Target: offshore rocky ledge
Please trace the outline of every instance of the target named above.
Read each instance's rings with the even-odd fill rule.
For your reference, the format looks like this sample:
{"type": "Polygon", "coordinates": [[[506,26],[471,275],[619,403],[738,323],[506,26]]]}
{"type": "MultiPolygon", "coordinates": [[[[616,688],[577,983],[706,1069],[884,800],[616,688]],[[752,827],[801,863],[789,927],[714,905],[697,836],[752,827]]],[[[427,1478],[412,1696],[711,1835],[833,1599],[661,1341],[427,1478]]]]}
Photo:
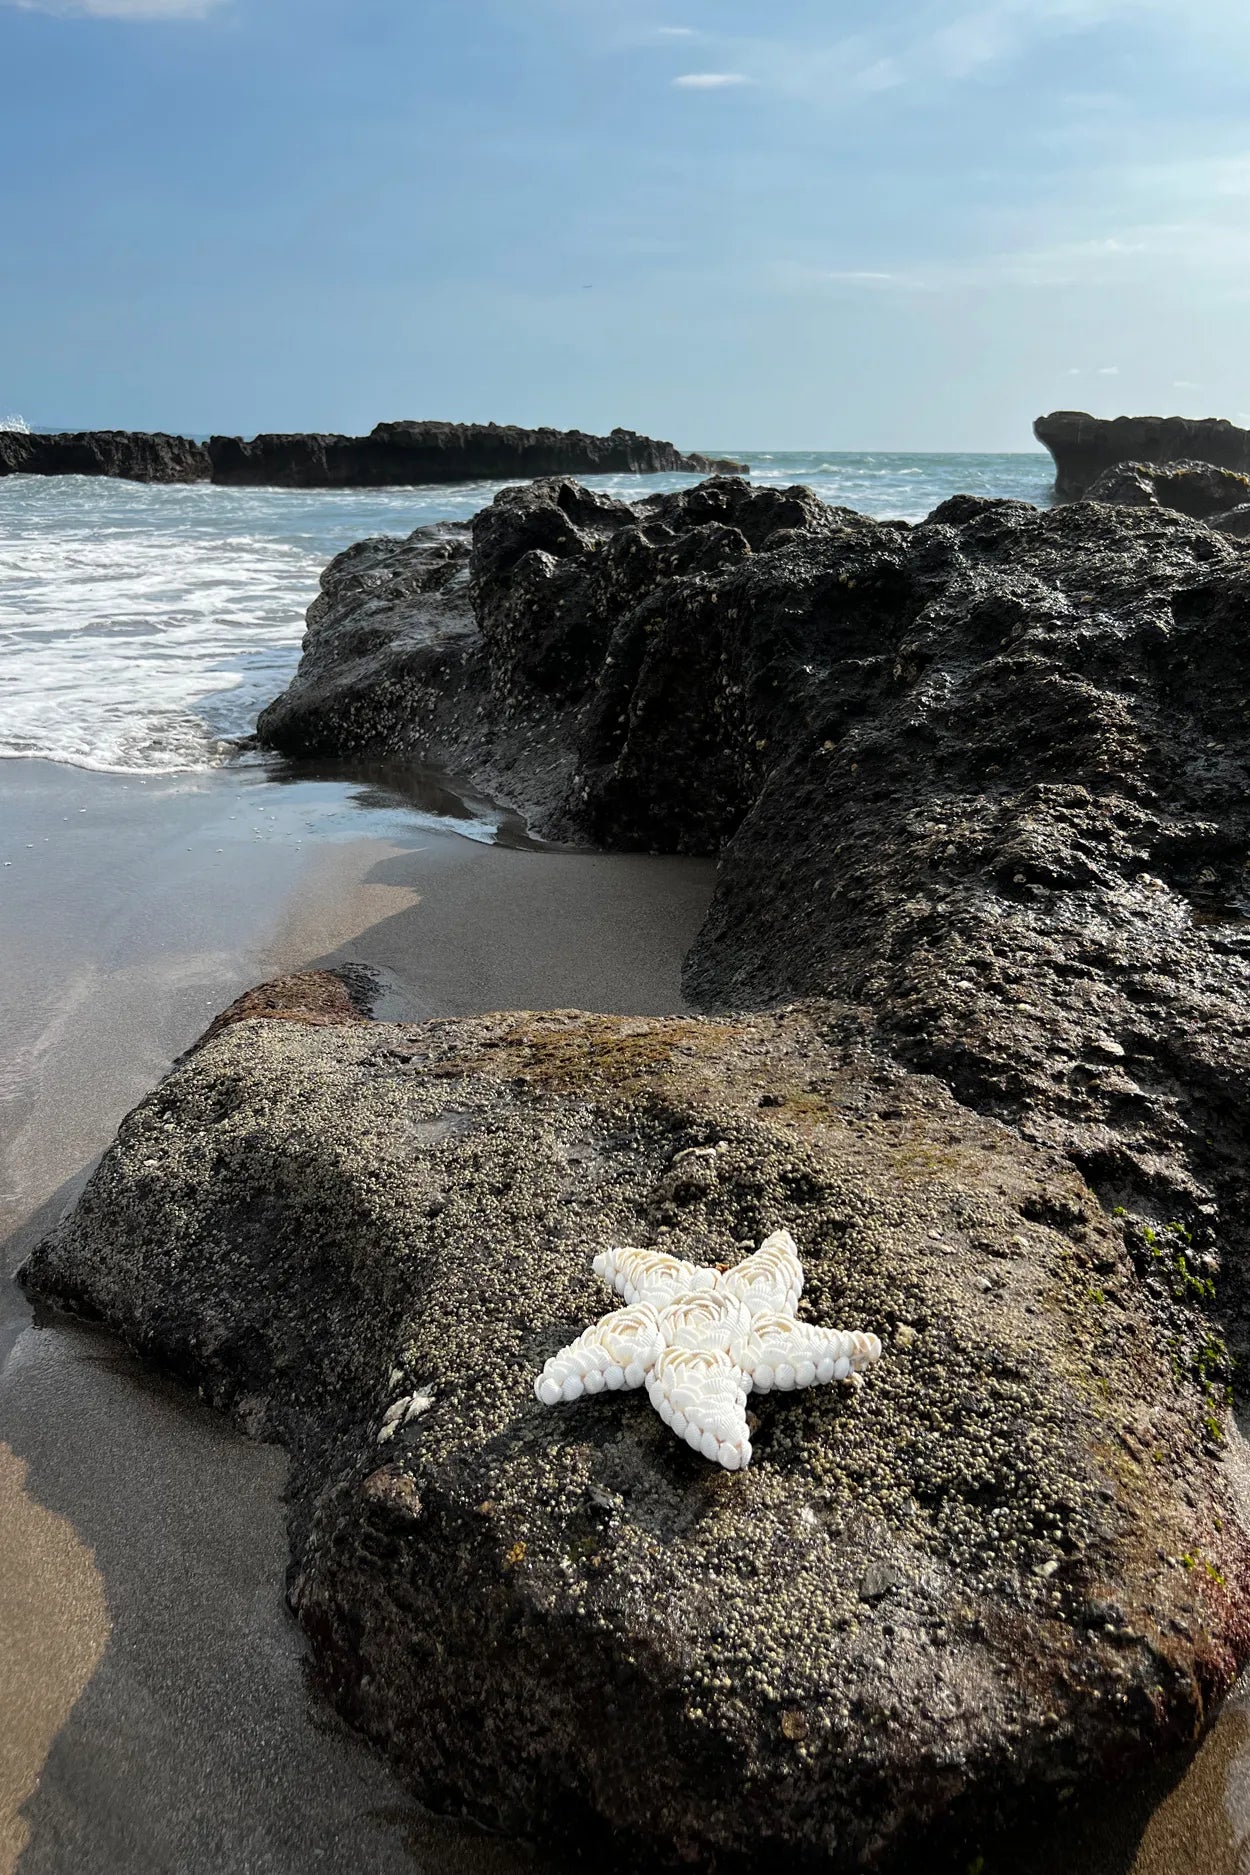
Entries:
{"type": "Polygon", "coordinates": [[[320,488],[411,486],[561,474],[688,472],[748,473],[745,464],[680,453],[673,445],[618,428],[606,436],[547,428],[527,429],[512,425],[401,421],[379,423],[368,436],[304,433],[263,433],[251,439],[214,435],[205,442],[163,433],[111,431],[48,434],[0,430],[0,474],[108,476],[145,482],[320,488]]]}
{"type": "Polygon", "coordinates": [[[1248,1344],[1246,1128],[1250,951],[1249,567],[1234,540],[1164,507],[950,500],[914,527],[727,479],[627,506],[559,478],[505,491],[471,523],[358,544],[326,569],[295,683],[260,718],[262,740],[293,753],[420,755],[474,775],[555,838],[720,856],[718,890],[685,974],[698,1015],[645,1022],[566,1011],[403,1026],[370,1023],[362,982],[294,978],[244,1000],[127,1121],[77,1207],[27,1265],[34,1293],[99,1318],[291,1452],[292,1607],[308,1632],[317,1682],[423,1797],[514,1830],[654,1864],[741,1868],[782,1853],[793,1868],[963,1866],[1005,1825],[1199,1734],[1250,1651],[1244,1450],[1230,1411],[1232,1356],[1248,1344]],[[533,1401],[534,1372],[606,1302],[589,1268],[594,1251],[625,1240],[728,1263],[779,1225],[799,1239],[813,1318],[873,1329],[886,1351],[862,1393],[761,1402],[750,1471],[718,1475],[619,1395],[550,1413],[533,1401]]]}

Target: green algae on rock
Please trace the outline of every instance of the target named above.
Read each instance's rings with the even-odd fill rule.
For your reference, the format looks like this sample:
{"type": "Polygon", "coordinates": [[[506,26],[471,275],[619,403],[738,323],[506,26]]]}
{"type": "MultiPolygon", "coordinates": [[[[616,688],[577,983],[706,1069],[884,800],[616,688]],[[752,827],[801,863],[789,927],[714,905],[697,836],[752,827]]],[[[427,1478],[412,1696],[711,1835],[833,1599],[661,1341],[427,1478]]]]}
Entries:
{"type": "Polygon", "coordinates": [[[1063,1158],[961,1108],[940,1084],[885,1062],[863,1015],[822,1006],[712,1021],[517,1014],[408,1027],[242,1021],[193,1054],[129,1117],[73,1214],[27,1265],[32,1292],[101,1318],[292,1452],[293,1607],[310,1636],[316,1680],[422,1796],[522,1833],[589,1840],[610,1831],[619,1853],[657,1863],[892,1865],[933,1840],[969,1852],[1001,1816],[1196,1731],[1243,1658],[1246,1563],[1225,1455],[1200,1436],[1195,1382],[1172,1365],[1115,1226],[1063,1158]],[[784,1223],[802,1246],[812,1317],[854,1319],[887,1344],[871,1384],[851,1400],[823,1390],[758,1402],[749,1471],[716,1472],[616,1394],[549,1411],[533,1399],[533,1372],[602,1302],[588,1258],[617,1241],[650,1244],[699,1261],[730,1261],[784,1223]],[[710,1145],[714,1177],[687,1177],[682,1155],[710,1145]]]}

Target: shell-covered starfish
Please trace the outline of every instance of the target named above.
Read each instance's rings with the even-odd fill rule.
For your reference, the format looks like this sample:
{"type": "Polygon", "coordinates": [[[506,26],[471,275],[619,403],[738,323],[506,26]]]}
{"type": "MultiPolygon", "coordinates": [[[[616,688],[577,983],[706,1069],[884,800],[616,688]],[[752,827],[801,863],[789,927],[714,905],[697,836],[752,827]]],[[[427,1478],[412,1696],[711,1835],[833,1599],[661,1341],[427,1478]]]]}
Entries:
{"type": "Polygon", "coordinates": [[[749,1392],[783,1391],[850,1378],[880,1358],[881,1344],[877,1336],[829,1329],[798,1320],[796,1311],[805,1276],[793,1237],[784,1229],[767,1238],[756,1252],[725,1272],[660,1253],[627,1246],[597,1254],[592,1267],[624,1297],[626,1306],[607,1314],[547,1362],[535,1383],[536,1396],[545,1405],[576,1401],[581,1395],[646,1386],[651,1403],[670,1427],[696,1450],[730,1470],[744,1469],[752,1457],[745,1406],[749,1392]]]}

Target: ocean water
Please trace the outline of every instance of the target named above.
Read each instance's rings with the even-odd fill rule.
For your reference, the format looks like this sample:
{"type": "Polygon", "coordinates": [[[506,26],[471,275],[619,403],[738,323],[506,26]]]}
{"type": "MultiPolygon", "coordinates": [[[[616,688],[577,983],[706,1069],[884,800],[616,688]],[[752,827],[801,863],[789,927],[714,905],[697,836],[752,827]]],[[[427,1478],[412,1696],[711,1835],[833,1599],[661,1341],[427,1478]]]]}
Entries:
{"type": "MultiPolygon", "coordinates": [[[[99,478],[0,477],[0,757],[41,757],[119,773],[167,773],[216,767],[252,729],[258,710],[287,684],[298,660],[304,617],[326,561],[349,544],[372,534],[403,535],[428,522],[469,517],[494,497],[497,483],[372,491],[237,490],[204,486],[151,486],[99,478]]],[[[969,492],[1047,503],[1053,470],[1047,454],[936,455],[732,452],[752,465],[755,486],[808,483],[826,500],[876,516],[919,520],[949,494],[969,492]]],[[[626,499],[694,483],[695,476],[587,477],[589,484],[626,499]]]]}

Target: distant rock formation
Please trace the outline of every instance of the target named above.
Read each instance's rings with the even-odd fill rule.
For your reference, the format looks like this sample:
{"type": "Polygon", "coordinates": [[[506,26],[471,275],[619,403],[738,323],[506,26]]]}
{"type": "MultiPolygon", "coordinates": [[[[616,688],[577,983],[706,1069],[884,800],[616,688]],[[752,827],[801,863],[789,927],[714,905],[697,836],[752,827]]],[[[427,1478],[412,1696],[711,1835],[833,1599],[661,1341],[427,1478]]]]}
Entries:
{"type": "Polygon", "coordinates": [[[552,474],[749,473],[745,464],[680,452],[671,444],[617,428],[608,436],[506,425],[403,421],[378,424],[368,437],[312,434],[262,434],[250,439],[214,435],[206,444],[162,433],[107,431],[46,435],[0,432],[0,474],[101,475],[151,482],[209,481],[230,486],[353,487],[412,486],[480,480],[524,480],[552,474]]]}
{"type": "Polygon", "coordinates": [[[146,482],[185,483],[211,479],[211,464],[207,449],[200,443],[170,434],[117,431],[111,430],[47,435],[8,430],[0,432],[0,477],[8,474],[105,476],[146,482]]]}
{"type": "Polygon", "coordinates": [[[1123,463],[1205,463],[1240,472],[1250,472],[1250,432],[1223,420],[1150,417],[1096,418],[1084,412],[1056,411],[1035,420],[1034,434],[1052,454],[1056,465],[1055,493],[1060,500],[1080,499],[1106,470],[1123,463]]]}

